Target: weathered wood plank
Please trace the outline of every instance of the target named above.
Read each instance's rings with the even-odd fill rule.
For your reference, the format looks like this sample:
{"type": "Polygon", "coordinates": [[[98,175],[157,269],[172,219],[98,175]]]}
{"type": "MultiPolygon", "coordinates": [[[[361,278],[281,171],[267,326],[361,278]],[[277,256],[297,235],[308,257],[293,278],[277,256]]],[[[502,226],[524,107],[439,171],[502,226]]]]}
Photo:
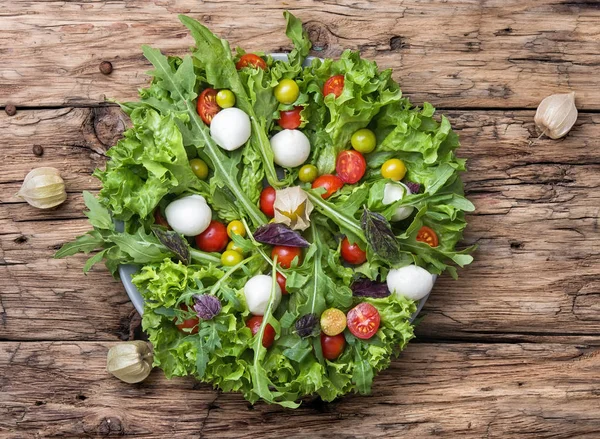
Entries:
{"type": "Polygon", "coordinates": [[[150,438],[185,437],[253,438],[258,434],[262,437],[400,437],[408,434],[412,437],[535,438],[597,437],[600,432],[600,421],[598,417],[600,382],[597,372],[600,362],[599,350],[583,346],[548,344],[413,344],[376,379],[371,396],[348,396],[329,404],[309,402],[294,411],[259,403],[252,408],[239,394],[222,394],[190,379],[166,380],[159,370],[155,370],[143,384],[129,385],[109,376],[104,370],[108,343],[25,342],[21,343],[0,343],[0,436],[11,438],[105,436],[109,434],[150,438]]]}
{"type": "Polygon", "coordinates": [[[19,106],[99,104],[109,97],[124,100],[135,98],[137,88],[145,84],[148,65],[141,55],[140,44],[152,44],[172,54],[182,54],[193,42],[176,18],[180,12],[199,19],[219,35],[251,51],[282,51],[291,48],[284,34],[283,9],[290,9],[305,22],[314,43],[315,55],[335,57],[345,48],[360,49],[365,56],[377,60],[381,66],[393,68],[404,89],[416,102],[429,101],[444,107],[534,107],[547,95],[558,91],[576,90],[580,108],[600,109],[600,80],[596,72],[600,60],[597,48],[600,11],[594,2],[553,0],[535,1],[510,0],[408,1],[398,2],[363,0],[348,3],[305,0],[279,5],[262,1],[197,2],[192,0],[146,2],[142,0],[79,2],[56,2],[16,0],[3,10],[0,31],[0,106],[11,102],[19,106]],[[110,76],[101,75],[99,65],[104,59],[113,62],[114,70],[110,76]]]}
{"type": "MultiPolygon", "coordinates": [[[[481,245],[474,264],[461,272],[460,280],[440,279],[425,309],[426,318],[418,329],[419,336],[428,339],[458,339],[551,340],[558,336],[565,342],[600,344],[600,294],[598,215],[600,207],[600,114],[582,114],[576,126],[566,139],[559,141],[541,140],[530,146],[528,141],[535,136],[531,111],[479,112],[454,111],[448,114],[462,139],[461,155],[468,158],[470,171],[464,175],[469,196],[476,204],[478,211],[470,217],[465,242],[481,245]]],[[[118,126],[116,109],[100,113],[92,109],[22,111],[11,119],[0,113],[0,129],[9,148],[0,148],[0,297],[2,301],[0,338],[19,340],[39,339],[102,340],[122,338],[127,334],[131,307],[121,285],[99,266],[86,277],[81,272],[85,256],[52,261],[52,254],[61,244],[86,231],[89,227],[82,214],[81,189],[98,189],[98,182],[89,175],[94,167],[102,165],[108,140],[99,141],[108,134],[94,134],[93,126],[118,126]],[[53,211],[36,210],[13,197],[21,180],[30,169],[41,165],[54,165],[61,169],[70,192],[68,202],[53,211]],[[31,144],[41,143],[46,151],[41,159],[31,154],[31,144]]]]}

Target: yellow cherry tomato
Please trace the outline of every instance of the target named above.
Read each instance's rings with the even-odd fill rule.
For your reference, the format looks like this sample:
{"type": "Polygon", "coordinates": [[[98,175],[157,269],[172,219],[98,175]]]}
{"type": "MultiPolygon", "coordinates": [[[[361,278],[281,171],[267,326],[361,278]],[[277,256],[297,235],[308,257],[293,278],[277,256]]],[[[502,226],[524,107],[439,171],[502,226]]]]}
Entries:
{"type": "Polygon", "coordinates": [[[303,182],[312,182],[317,178],[318,174],[318,170],[316,166],[311,164],[308,164],[301,167],[298,174],[298,178],[303,182]]]}
{"type": "Polygon", "coordinates": [[[226,250],[221,256],[221,263],[225,266],[232,266],[236,265],[242,261],[243,260],[243,256],[239,253],[236,251],[230,250],[226,250]]]}
{"type": "Polygon", "coordinates": [[[324,311],[321,315],[320,321],[322,332],[329,336],[335,336],[343,332],[347,325],[347,319],[345,314],[340,310],[336,308],[331,308],[324,311]]]}
{"type": "Polygon", "coordinates": [[[233,241],[230,241],[227,246],[226,249],[227,250],[235,251],[243,255],[244,254],[244,250],[240,247],[233,241]]]}
{"type": "Polygon", "coordinates": [[[216,96],[216,102],[219,107],[223,109],[233,107],[236,101],[235,96],[230,90],[226,89],[221,89],[223,90],[219,90],[216,96]]]}
{"type": "Polygon", "coordinates": [[[278,101],[283,104],[291,104],[295,102],[298,97],[300,92],[297,84],[294,80],[290,79],[282,79],[275,88],[274,91],[275,96],[278,101]]]}
{"type": "Polygon", "coordinates": [[[381,173],[384,178],[388,178],[397,181],[401,180],[405,176],[406,172],[406,167],[403,161],[398,159],[390,159],[383,164],[381,168],[381,173]]]}
{"type": "Polygon", "coordinates": [[[195,159],[190,160],[190,165],[194,173],[198,178],[203,180],[207,178],[208,174],[208,167],[206,163],[202,160],[198,158],[193,158],[195,159]]]}
{"type": "Polygon", "coordinates": [[[244,226],[242,222],[238,220],[234,220],[229,223],[227,227],[227,234],[231,239],[233,234],[239,235],[243,237],[246,235],[246,231],[244,226]]]}

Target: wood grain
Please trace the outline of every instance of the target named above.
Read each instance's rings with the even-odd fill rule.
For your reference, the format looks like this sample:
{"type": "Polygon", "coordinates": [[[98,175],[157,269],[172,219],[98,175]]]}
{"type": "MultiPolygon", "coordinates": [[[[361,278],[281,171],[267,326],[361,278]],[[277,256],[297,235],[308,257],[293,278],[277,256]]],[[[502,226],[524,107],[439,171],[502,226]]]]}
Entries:
{"type": "Polygon", "coordinates": [[[289,3],[232,0],[216,2],[198,2],[194,0],[59,2],[16,0],[2,10],[0,44],[0,107],[12,102],[18,107],[80,105],[96,105],[104,102],[107,97],[122,100],[135,99],[137,88],[146,83],[148,64],[141,55],[141,44],[155,45],[172,54],[183,54],[193,43],[176,15],[182,12],[198,19],[223,38],[250,51],[287,51],[291,46],[284,34],[283,9],[289,9],[304,21],[314,43],[314,55],[336,57],[346,48],[357,49],[384,67],[392,67],[405,92],[417,102],[432,101],[436,106],[495,108],[536,107],[544,96],[561,91],[577,91],[577,105],[583,109],[600,109],[600,78],[597,74],[600,57],[597,44],[600,10],[594,1],[532,0],[383,1],[363,0],[350,2],[302,0],[289,3]],[[108,77],[99,72],[99,65],[103,60],[111,61],[115,69],[108,77]]]}
{"type": "MultiPolygon", "coordinates": [[[[541,140],[530,146],[529,140],[536,137],[531,111],[453,111],[447,113],[462,139],[460,155],[468,158],[469,172],[464,175],[468,194],[478,209],[470,217],[464,244],[480,244],[474,264],[461,271],[459,281],[454,281],[445,276],[440,279],[424,311],[426,316],[417,333],[426,340],[526,340],[600,343],[600,288],[598,219],[600,210],[600,114],[583,114],[567,138],[561,141],[541,140]]],[[[93,169],[103,164],[105,147],[93,126],[125,126],[117,109],[68,109],[23,111],[11,118],[0,114],[0,130],[11,147],[0,150],[0,296],[3,309],[0,338],[12,340],[112,340],[127,337],[131,307],[121,285],[100,265],[86,277],[81,271],[85,256],[53,261],[52,255],[63,243],[85,232],[89,227],[82,214],[83,204],[80,191],[98,189],[98,182],[90,176],[93,169]],[[41,212],[14,197],[21,180],[30,169],[41,164],[59,167],[64,175],[69,192],[68,202],[54,210],[41,212]],[[36,158],[31,152],[31,144],[42,144],[45,149],[44,157],[36,158]]]]}
{"type": "Polygon", "coordinates": [[[220,393],[190,379],[166,380],[160,370],[154,370],[145,382],[134,385],[122,383],[105,372],[106,352],[112,343],[74,342],[25,342],[21,343],[0,343],[0,436],[7,438],[133,436],[148,438],[183,437],[220,438],[253,438],[260,433],[260,438],[345,437],[386,437],[551,438],[595,438],[600,432],[600,420],[597,415],[600,408],[599,350],[580,345],[542,344],[413,344],[377,378],[370,396],[347,396],[333,403],[309,401],[294,411],[264,404],[250,405],[238,394],[220,393]]]}

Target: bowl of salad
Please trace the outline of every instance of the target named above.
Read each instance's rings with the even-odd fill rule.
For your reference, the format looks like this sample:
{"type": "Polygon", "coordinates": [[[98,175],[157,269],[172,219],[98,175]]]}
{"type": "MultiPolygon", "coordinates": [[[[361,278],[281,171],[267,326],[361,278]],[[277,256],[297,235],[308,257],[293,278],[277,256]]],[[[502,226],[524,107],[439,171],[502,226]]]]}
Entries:
{"type": "Polygon", "coordinates": [[[465,160],[455,157],[459,142],[446,117],[435,117],[432,105],[412,106],[388,71],[352,51],[345,51],[338,60],[309,57],[311,42],[297,17],[285,12],[287,34],[295,48],[287,54],[232,52],[228,44],[192,18],[179,16],[197,42],[190,55],[172,58],[144,45],[143,53],[153,66],[151,84],[140,91],[140,100],[121,104],[133,125],[109,152],[106,168],[93,173],[103,184],[98,196],[83,192],[93,230],[60,248],[56,257],[95,251],[84,266],[84,272],[102,260],[114,276],[120,277],[136,309],[143,315],[142,326],[154,348],[154,365],[161,368],[167,377],[191,375],[222,390],[240,392],[250,402],[262,401],[296,408],[305,396],[318,395],[327,402],[350,392],[369,394],[375,375],[390,364],[414,336],[414,319],[431,291],[437,276],[446,272],[456,279],[457,269],[471,263],[473,247],[458,249],[466,223],[465,214],[475,208],[464,196],[460,175],[465,169],[465,160]]]}

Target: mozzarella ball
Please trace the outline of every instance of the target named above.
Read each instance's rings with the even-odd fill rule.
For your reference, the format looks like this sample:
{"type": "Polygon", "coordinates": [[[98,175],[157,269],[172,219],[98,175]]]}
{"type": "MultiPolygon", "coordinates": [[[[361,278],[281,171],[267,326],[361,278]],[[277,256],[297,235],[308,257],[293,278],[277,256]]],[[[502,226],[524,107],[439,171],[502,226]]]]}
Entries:
{"type": "MultiPolygon", "coordinates": [[[[273,279],[272,276],[264,275],[256,275],[247,281],[244,287],[244,294],[249,311],[254,315],[264,315],[268,305],[270,297],[273,279]]],[[[281,289],[276,281],[275,286],[275,295],[272,310],[273,312],[280,303],[282,295],[281,289]]]]}
{"type": "Polygon", "coordinates": [[[299,130],[288,130],[286,129],[274,135],[270,140],[271,147],[274,155],[274,161],[277,165],[285,167],[296,167],[302,165],[308,158],[310,154],[310,144],[309,140],[305,134],[299,130]]]}
{"type": "Polygon", "coordinates": [[[207,204],[205,198],[199,195],[191,195],[176,200],[172,202],[166,207],[165,212],[166,219],[168,223],[173,230],[186,236],[194,236],[199,234],[206,230],[209,225],[212,218],[212,213],[211,209],[207,204]]]}
{"type": "Polygon", "coordinates": [[[390,270],[387,277],[387,285],[390,292],[414,300],[419,300],[428,295],[433,287],[435,277],[423,268],[415,265],[409,265],[404,267],[390,270]]]}
{"type": "MultiPolygon", "coordinates": [[[[384,205],[389,205],[404,198],[404,196],[412,194],[411,193],[410,189],[402,183],[399,182],[395,183],[386,183],[384,190],[384,195],[382,201],[384,205]]],[[[396,210],[391,219],[393,221],[400,221],[410,216],[414,209],[412,206],[399,206],[396,210]]]]}
{"type": "Polygon", "coordinates": [[[210,135],[220,147],[228,151],[232,151],[237,149],[246,143],[250,137],[251,133],[251,124],[249,116],[243,111],[234,107],[221,110],[214,116],[210,125],[210,135]]]}

